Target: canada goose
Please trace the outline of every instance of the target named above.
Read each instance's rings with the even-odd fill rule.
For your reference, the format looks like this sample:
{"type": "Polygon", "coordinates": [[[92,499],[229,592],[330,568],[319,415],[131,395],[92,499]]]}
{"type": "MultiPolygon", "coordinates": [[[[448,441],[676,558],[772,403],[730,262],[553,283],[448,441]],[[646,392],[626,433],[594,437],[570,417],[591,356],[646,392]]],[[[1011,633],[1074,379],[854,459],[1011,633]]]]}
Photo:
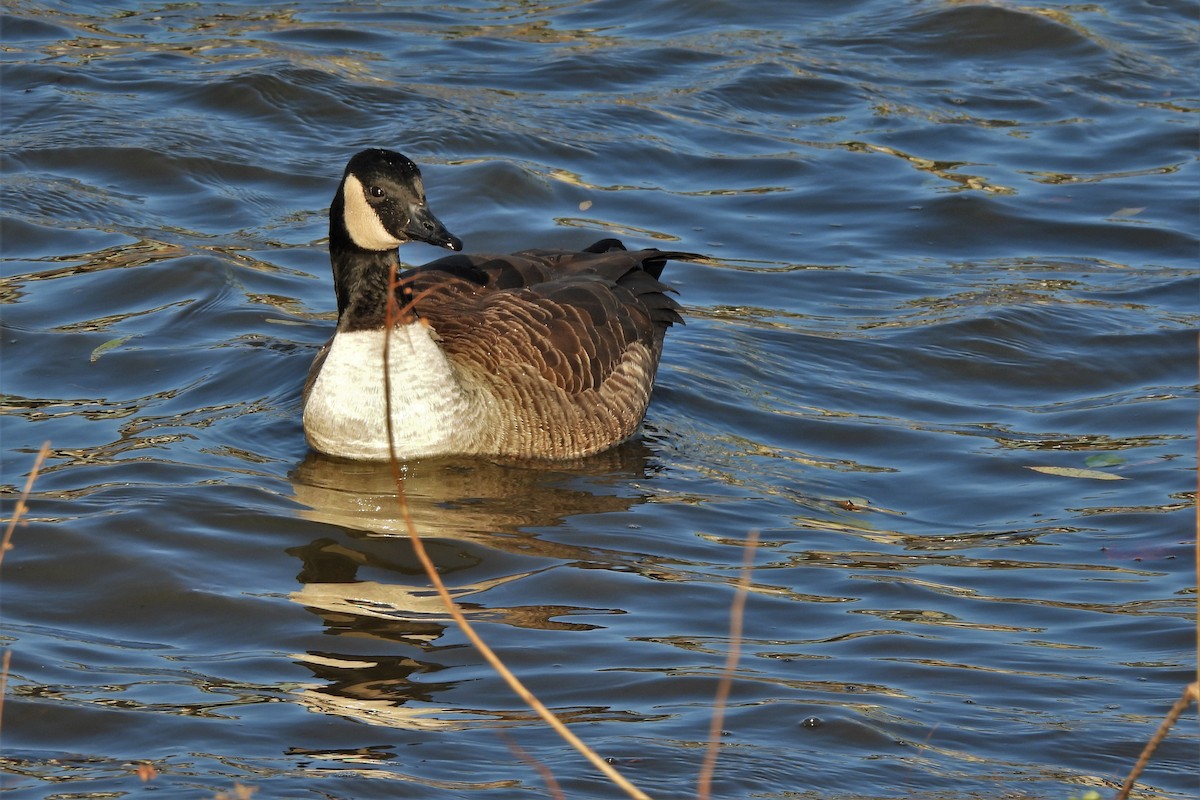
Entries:
{"type": "Polygon", "coordinates": [[[349,459],[378,460],[389,458],[386,385],[390,385],[391,431],[397,457],[405,460],[438,455],[485,455],[561,459],[596,453],[633,436],[646,411],[667,327],[683,319],[659,278],[667,260],[695,258],[692,254],[648,249],[629,253],[617,239],[604,239],[581,252],[529,250],[509,255],[452,255],[400,273],[392,314],[388,313],[390,269],[399,263],[397,247],[405,241],[422,241],[457,251],[463,246],[428,209],[419,170],[406,156],[385,149],[368,149],[350,159],[331,205],[329,247],[339,315],[335,333],[315,358],[305,386],[303,416],[306,439],[315,450],[349,459]],[[389,375],[384,376],[385,340],[389,375]]]}

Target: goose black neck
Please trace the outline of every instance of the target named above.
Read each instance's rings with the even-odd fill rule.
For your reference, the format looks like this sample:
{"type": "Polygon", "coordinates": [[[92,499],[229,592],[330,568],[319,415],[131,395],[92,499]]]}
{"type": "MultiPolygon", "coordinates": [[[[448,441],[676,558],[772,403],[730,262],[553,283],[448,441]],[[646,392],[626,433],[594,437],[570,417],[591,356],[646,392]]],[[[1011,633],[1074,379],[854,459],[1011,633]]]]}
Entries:
{"type": "Polygon", "coordinates": [[[339,329],[348,330],[379,329],[385,326],[390,271],[393,266],[400,268],[397,250],[382,251],[365,249],[354,243],[346,229],[341,212],[341,190],[330,211],[329,251],[339,315],[339,329]]]}

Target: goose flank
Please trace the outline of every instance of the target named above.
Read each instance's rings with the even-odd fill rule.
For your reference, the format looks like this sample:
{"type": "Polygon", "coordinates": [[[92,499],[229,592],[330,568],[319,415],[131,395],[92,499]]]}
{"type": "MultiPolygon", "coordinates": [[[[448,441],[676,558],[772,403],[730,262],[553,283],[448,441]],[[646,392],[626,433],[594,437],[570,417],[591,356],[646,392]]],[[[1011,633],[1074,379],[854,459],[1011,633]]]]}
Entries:
{"type": "Polygon", "coordinates": [[[370,148],[351,158],[330,207],[329,248],[339,316],[335,333],[314,359],[303,393],[304,430],[311,448],[330,455],[359,460],[381,460],[389,458],[387,413],[390,405],[395,453],[404,460],[444,455],[484,455],[552,459],[576,458],[609,448],[635,435],[646,411],[667,328],[683,319],[660,277],[667,261],[697,258],[694,254],[654,250],[627,251],[617,239],[604,239],[581,251],[527,250],[509,255],[455,254],[400,273],[396,301],[402,310],[387,333],[390,270],[399,264],[397,247],[405,241],[422,241],[459,252],[463,246],[428,209],[418,166],[400,153],[370,148]],[[389,381],[384,379],[385,338],[389,381]]]}

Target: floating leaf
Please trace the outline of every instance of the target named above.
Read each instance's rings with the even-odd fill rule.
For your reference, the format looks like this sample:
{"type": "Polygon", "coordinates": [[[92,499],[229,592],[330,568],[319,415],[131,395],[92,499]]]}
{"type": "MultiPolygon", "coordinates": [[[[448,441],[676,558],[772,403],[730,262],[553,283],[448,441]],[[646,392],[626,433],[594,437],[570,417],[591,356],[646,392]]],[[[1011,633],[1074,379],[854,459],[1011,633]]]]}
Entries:
{"type": "Polygon", "coordinates": [[[1027,466],[1026,468],[1043,473],[1065,477],[1103,480],[1126,480],[1123,476],[1091,469],[1048,466],[1027,466]]]}
{"type": "Polygon", "coordinates": [[[1145,207],[1127,207],[1118,210],[1109,216],[1116,218],[1122,218],[1136,216],[1145,210],[1145,207]]]}
{"type": "Polygon", "coordinates": [[[96,347],[92,352],[90,358],[90,362],[94,363],[106,352],[119,346],[133,337],[132,334],[109,340],[96,347]]]}
{"type": "Polygon", "coordinates": [[[1097,468],[1117,466],[1126,463],[1126,458],[1115,454],[1108,453],[1104,454],[1093,454],[1084,459],[1084,463],[1091,468],[1097,468]]]}

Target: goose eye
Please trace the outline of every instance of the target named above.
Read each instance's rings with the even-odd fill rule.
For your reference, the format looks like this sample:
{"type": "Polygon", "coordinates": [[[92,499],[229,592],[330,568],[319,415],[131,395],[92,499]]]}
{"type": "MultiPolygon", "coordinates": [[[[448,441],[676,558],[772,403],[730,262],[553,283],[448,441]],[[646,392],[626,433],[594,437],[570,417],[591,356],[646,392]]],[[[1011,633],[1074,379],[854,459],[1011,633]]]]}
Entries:
{"type": "Polygon", "coordinates": [[[382,188],[378,186],[371,186],[368,190],[369,194],[374,198],[382,198],[386,196],[386,192],[382,188]]]}

